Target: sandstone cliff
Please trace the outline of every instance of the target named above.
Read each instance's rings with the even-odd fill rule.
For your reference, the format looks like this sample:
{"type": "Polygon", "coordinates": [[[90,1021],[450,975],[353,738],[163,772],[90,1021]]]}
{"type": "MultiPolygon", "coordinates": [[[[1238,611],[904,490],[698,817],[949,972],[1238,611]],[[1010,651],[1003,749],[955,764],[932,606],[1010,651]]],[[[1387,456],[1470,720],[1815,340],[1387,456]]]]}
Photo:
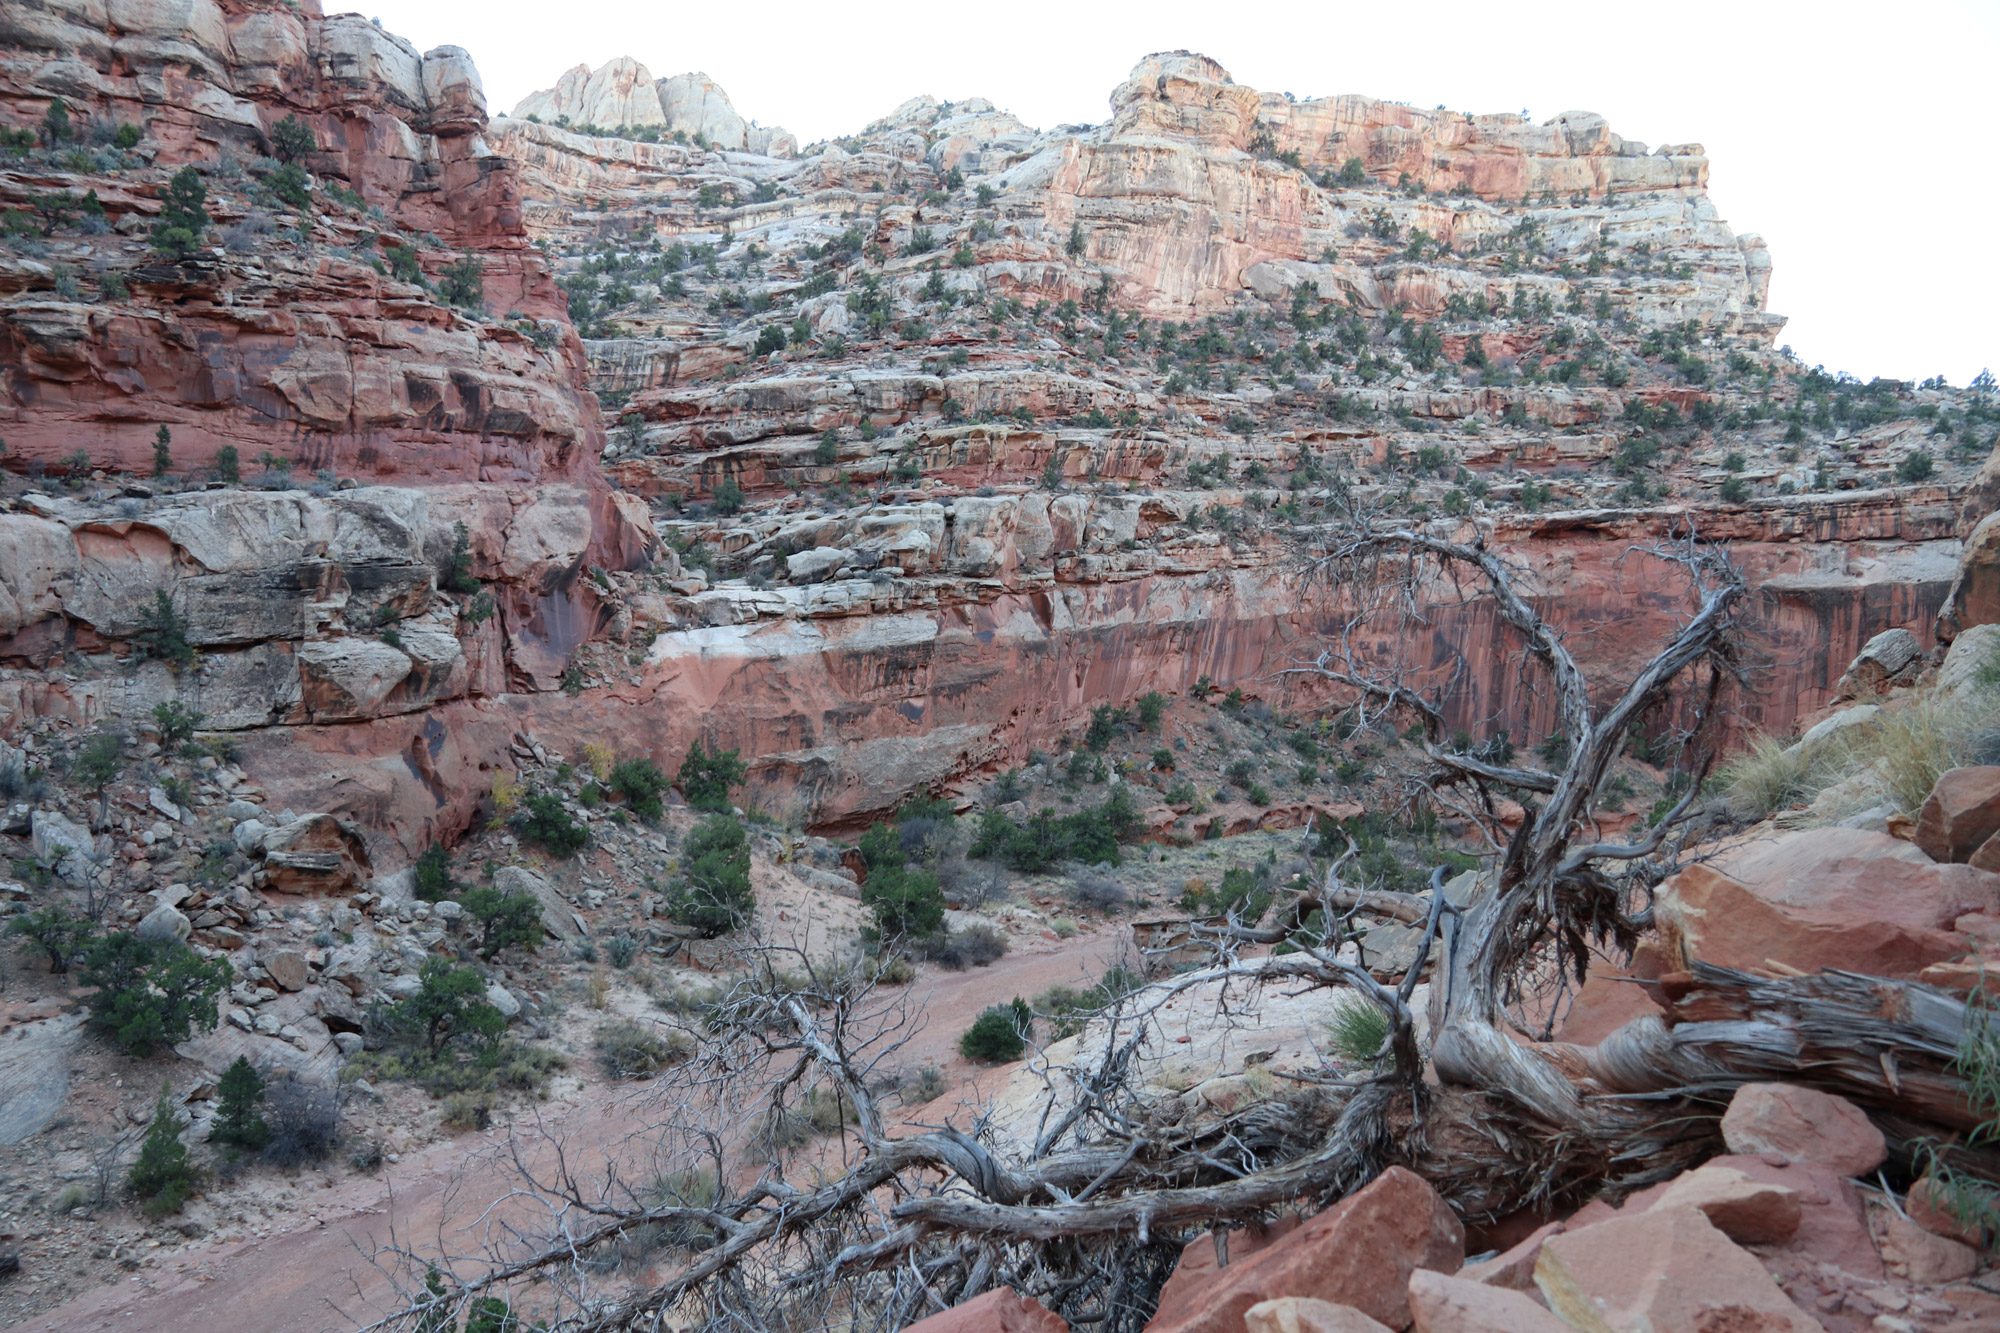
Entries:
{"type": "MultiPolygon", "coordinates": [[[[567,75],[555,91],[491,126],[462,52],[418,53],[360,20],[247,5],[160,34],[72,41],[92,78],[50,60],[62,31],[28,28],[8,53],[12,119],[30,126],[60,88],[86,125],[147,124],[132,153],[28,153],[0,182],[18,200],[96,187],[108,221],[17,243],[8,302],[11,462],[64,477],[5,516],[23,575],[7,580],[10,709],[87,719],[187,696],[219,727],[245,728],[260,776],[304,805],[343,808],[403,851],[474,821],[516,731],[528,727],[673,759],[696,737],[746,749],[758,800],[812,824],[848,826],[938,783],[964,783],[1056,742],[1099,704],[1216,680],[1297,708],[1315,703],[1274,674],[1309,651],[1328,622],[1291,579],[1295,541],[1333,495],[1348,493],[1505,544],[1608,668],[1674,615],[1665,575],[1629,552],[1688,526],[1730,544],[1761,589],[1750,623],[1763,671],[1737,709],[1741,725],[1783,729],[1829,700],[1848,658],[1884,626],[1927,627],[1954,576],[1962,460],[1925,444],[1960,409],[1950,391],[1816,379],[1772,352],[1765,250],[1715,218],[1697,145],[1648,152],[1581,112],[1539,126],[1348,97],[1301,102],[1241,87],[1202,56],[1153,55],[1113,92],[1106,125],[1038,132],[985,102],[914,98],[861,132],[795,156],[734,150],[718,120],[680,126],[668,86],[632,60],[567,75]],[[359,490],[147,495],[152,436],[164,421],[192,480],[222,442],[359,490]],[[167,265],[140,240],[167,168],[187,160],[206,172],[225,244],[167,265]],[[289,114],[312,126],[313,207],[286,211],[270,192],[274,126],[289,114]],[[166,591],[203,661],[192,675],[129,653],[148,599],[166,591]],[[168,38],[201,51],[201,92],[170,98],[126,73],[168,38]],[[469,254],[485,279],[484,304],[442,300],[446,267],[469,254]]],[[[1413,647],[1461,725],[1533,735],[1547,721],[1513,692],[1496,626],[1442,602],[1413,647]]]]}

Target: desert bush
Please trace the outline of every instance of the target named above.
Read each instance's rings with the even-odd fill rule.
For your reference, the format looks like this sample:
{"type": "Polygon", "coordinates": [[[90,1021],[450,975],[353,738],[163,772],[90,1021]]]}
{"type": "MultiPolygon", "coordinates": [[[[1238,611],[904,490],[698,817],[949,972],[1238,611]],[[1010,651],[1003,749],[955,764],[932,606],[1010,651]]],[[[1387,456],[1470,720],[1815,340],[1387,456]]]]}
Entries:
{"type": "Polygon", "coordinates": [[[933,938],[943,929],[945,900],[938,878],[934,873],[901,865],[889,865],[871,872],[861,891],[861,902],[873,912],[880,938],[891,940],[933,938]]]}
{"type": "Polygon", "coordinates": [[[1755,821],[1807,798],[1815,789],[1815,768],[1807,747],[1764,734],[1750,736],[1747,751],[1732,762],[1719,775],[1724,794],[1733,815],[1755,821]]]}
{"type": "Polygon", "coordinates": [[[664,812],[662,796],[669,786],[667,777],[652,760],[643,758],[621,760],[611,768],[606,784],[622,798],[637,817],[650,823],[658,820],[664,812]]]}
{"type": "Polygon", "coordinates": [[[1106,913],[1118,911],[1129,902],[1130,894],[1124,885],[1106,875],[1086,873],[1075,878],[1069,886],[1068,896],[1072,902],[1079,906],[1106,913]]]}
{"type": "Polygon", "coordinates": [[[66,974],[74,960],[86,950],[94,932],[91,922],[75,914],[65,905],[56,903],[46,907],[15,916],[8,921],[5,932],[8,936],[19,936],[47,955],[51,974],[66,974]]]}
{"type": "Polygon", "coordinates": [[[573,820],[560,798],[551,794],[529,794],[522,800],[522,809],[515,817],[523,837],[557,856],[571,856],[581,851],[589,843],[588,831],[573,820]]]}
{"type": "Polygon", "coordinates": [[[628,934],[621,932],[609,936],[604,942],[605,956],[612,966],[621,970],[628,969],[637,956],[640,946],[639,940],[628,934]]]}
{"type": "Polygon", "coordinates": [[[950,970],[961,971],[970,966],[986,966],[1004,956],[1008,949],[1005,937],[993,927],[984,923],[976,923],[951,933],[941,944],[931,949],[928,956],[950,970]]]}
{"type": "Polygon", "coordinates": [[[690,832],[682,847],[682,877],[665,896],[668,917],[712,937],[735,930],[750,920],[756,904],[749,877],[750,859],[746,835],[740,823],[727,813],[711,815],[690,832]]]}
{"type": "Polygon", "coordinates": [[[1019,1060],[1032,1033],[1034,1014],[1027,1002],[1017,997],[1008,1004],[992,1006],[983,1011],[961,1037],[959,1047],[962,1056],[980,1063],[996,1064],[1019,1060]]]}
{"type": "Polygon", "coordinates": [[[614,1078],[635,1079],[650,1077],[661,1069],[685,1059],[693,1053],[694,1043],[687,1035],[677,1030],[659,1031],[630,1020],[614,1020],[599,1027],[593,1037],[593,1046],[606,1073],[614,1078]]]}
{"type": "Polygon", "coordinates": [[[465,891],[462,901],[465,913],[481,932],[475,948],[481,957],[490,960],[506,949],[516,947],[531,951],[538,946],[544,935],[541,903],[535,895],[525,890],[507,892],[491,886],[481,886],[465,891]]]}
{"type": "Polygon", "coordinates": [[[414,865],[414,890],[417,897],[423,901],[434,902],[450,898],[457,887],[452,878],[450,853],[440,844],[432,843],[420,855],[414,865]]]}
{"type": "Polygon", "coordinates": [[[938,1065],[927,1061],[916,1069],[905,1073],[900,1081],[898,1093],[900,1099],[905,1106],[925,1105],[943,1095],[947,1087],[945,1075],[938,1065]]]}
{"type": "Polygon", "coordinates": [[[186,1040],[197,1030],[212,1031],[219,1021],[218,998],[235,977],[227,958],[207,959],[179,943],[143,939],[130,932],[117,932],[95,941],[84,954],[79,974],[84,984],[98,988],[87,999],[92,1024],[110,1035],[132,1055],[143,1057],[186,1040]]]}
{"type": "Polygon", "coordinates": [[[290,1075],[274,1079],[265,1091],[263,1117],[269,1136],[262,1155],[266,1162],[287,1169],[328,1160],[340,1138],[340,1109],[337,1089],[290,1075]]]}

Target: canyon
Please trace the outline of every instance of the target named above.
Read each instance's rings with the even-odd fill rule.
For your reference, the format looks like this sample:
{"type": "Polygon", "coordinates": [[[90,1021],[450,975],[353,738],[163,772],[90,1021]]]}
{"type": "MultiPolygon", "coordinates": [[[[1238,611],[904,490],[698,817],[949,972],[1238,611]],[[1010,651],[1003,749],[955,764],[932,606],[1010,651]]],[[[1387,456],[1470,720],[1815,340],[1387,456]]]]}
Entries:
{"type": "MultiPolygon", "coordinates": [[[[276,799],[356,818],[381,858],[404,856],[471,823],[515,732],[681,751],[697,736],[750,757],[753,799],[816,827],[859,827],[916,790],[957,789],[1052,745],[1096,704],[1206,678],[1285,705],[1294,666],[1329,626],[1290,580],[1297,571],[1284,525],[1214,529],[1203,515],[1280,504],[1301,470],[1354,475],[1370,494],[1402,487],[1519,551],[1540,595],[1603,646],[1643,641],[1659,621],[1631,615],[1663,576],[1624,554],[1687,523],[1729,542],[1761,588],[1751,616],[1769,671],[1742,709],[1745,724],[1780,733],[1830,700],[1844,664],[1877,632],[1899,624],[1926,634],[1953,575],[1968,473],[1954,458],[1921,485],[1893,485],[1948,395],[1904,390],[1890,421],[1840,428],[1804,457],[1776,419],[1741,437],[1762,485],[1725,503],[1714,427],[1674,440],[1675,462],[1636,492],[1613,467],[1635,414],[1745,411],[1759,396],[1782,407],[1797,379],[1768,348],[1783,321],[1764,310],[1770,258],[1714,215],[1700,145],[1642,146],[1569,112],[1542,126],[1347,97],[1298,102],[1233,84],[1214,62],[1183,54],[1149,57],[1091,132],[1036,132],[987,104],[916,99],[847,140],[770,157],[720,143],[733,111],[686,126],[632,109],[643,66],[615,63],[489,121],[475,71],[461,50],[424,54],[353,16],[223,4],[191,29],[84,39],[50,10],[10,47],[7,82],[20,123],[49,94],[95,126],[144,121],[148,139],[112,176],[57,161],[4,178],[18,205],[39,191],[96,189],[104,235],[55,238],[8,263],[9,466],[84,483],[4,515],[10,717],[134,715],[170,697],[242,732],[252,768],[276,799]],[[140,179],[192,160],[208,169],[223,244],[164,268],[136,237],[156,205],[140,179]],[[283,490],[135,496],[167,426],[192,478],[223,444],[283,466],[283,490]],[[1207,389],[1172,384],[1132,341],[1149,319],[1230,336],[1246,367],[1207,389]],[[1447,369],[1477,340],[1486,372],[1420,372],[1390,334],[1365,374],[1314,354],[1380,333],[1362,321],[1430,319],[1447,369]],[[163,589],[185,605],[196,671],[118,663],[137,611],[163,589]],[[261,186],[278,121],[300,118],[314,133],[312,210],[286,212],[261,186]],[[462,600],[421,585],[461,522],[470,574],[495,605],[473,625],[462,600]],[[1647,363],[1635,344],[1697,331],[1715,379],[1647,363]],[[456,256],[479,266],[483,305],[453,308],[426,287],[456,256]],[[608,119],[693,132],[703,145],[592,135],[548,122],[608,119]],[[1551,373],[1578,360],[1547,346],[1555,330],[1598,329],[1605,374],[1551,373]],[[379,642],[369,617],[405,620],[401,647],[379,642]],[[703,503],[733,487],[746,498],[727,516],[703,503]],[[386,258],[414,255],[414,282],[384,272],[386,258]]],[[[1454,724],[1526,733],[1548,720],[1509,700],[1490,625],[1449,613],[1413,652],[1456,677],[1454,724]]]]}
{"type": "MultiPolygon", "coordinates": [[[[1569,723],[1498,602],[1419,560],[1402,597],[1357,603],[1327,545],[1356,516],[1497,557],[1609,703],[1692,618],[1694,554],[1722,554],[1744,582],[1716,692],[1680,691],[1637,721],[1591,826],[1639,839],[1717,764],[1718,869],[1678,868],[1614,982],[1594,970],[1538,1040],[1600,1091],[1625,1020],[1702,1025],[1706,963],[1783,979],[1847,967],[1962,1000],[2000,944],[1980,775],[1903,792],[1877,769],[1830,777],[1823,744],[1935,707],[1980,727],[2000,616],[1994,390],[1826,374],[1782,347],[1766,241],[1717,215],[1701,144],[1639,144],[1583,110],[1547,120],[1255,91],[1195,52],[1145,55],[1093,125],[1035,129],[988,101],[914,97],[854,134],[813,144],[744,116],[710,78],[620,57],[493,112],[467,50],[413,44],[315,0],[211,0],[118,9],[36,0],[0,16],[0,803],[16,920],[68,894],[106,928],[154,934],[232,969],[212,1031],[133,1060],[66,1011],[92,1001],[56,968],[0,1008],[30,1078],[0,1087],[7,1236],[54,1216],[34,1288],[3,1308],[52,1331],[124,1316],[123,1274],[145,1269],[146,1310],[227,1327],[331,1328],[328,1234],[272,1238],[314,1180],[220,1182],[180,1231],[116,1213],[102,1182],[147,1116],[161,1070],[207,1142],[231,1062],[346,1089],[355,1159],[323,1165],[327,1217],[374,1242],[377,1216],[435,1222],[466,1132],[576,1112],[595,1151],[638,1124],[603,1032],[621,1022],[715,1026],[732,931],[691,927],[685,888],[708,815],[742,821],[744,893],[806,972],[885,952],[879,890],[906,854],[936,871],[941,952],[895,959],[956,1024],[1022,988],[1108,987],[1154,939],[1194,953],[1218,893],[1340,880],[1339,829],[1378,881],[1365,943],[1381,981],[1423,975],[1445,882],[1535,826],[1529,786],[1484,809],[1417,809],[1429,747],[1560,766],[1569,723]],[[425,1085],[386,1025],[453,958],[490,998],[511,1084],[425,1085]],[[1894,876],[1912,946],[1863,969],[1861,861],[1894,876]],[[1119,822],[1108,863],[979,849],[989,830],[1070,829],[1119,822]],[[1438,736],[1372,711],[1330,668],[1392,681],[1435,702],[1438,736]],[[470,927],[476,894],[532,898],[524,940],[470,927]],[[1785,755],[1789,786],[1750,811],[1743,773],[1785,755]],[[1740,949],[1705,926],[1722,909],[1756,926],[1740,949]],[[1825,882],[1831,925],[1786,893],[1825,882]],[[119,759],[93,786],[91,747],[107,737],[119,759]]],[[[1148,1064],[1147,1088],[1203,1124],[1266,1098],[1272,1077],[1318,1078],[1330,1008],[1275,1009],[1268,1051],[1186,1016],[1148,1064]]],[[[974,1059],[940,1030],[913,1046],[897,1113],[1030,1116],[1047,1090],[1036,1068],[974,1059]]],[[[1837,1172],[1827,1201],[1874,1282],[1928,1285],[1878,1258],[1957,1233],[1858,1198],[1837,1172]]],[[[1859,1330],[1860,1278],[1828,1277],[1805,1239],[1748,1276],[1859,1330]]],[[[1379,1310],[1427,1331],[1422,1271],[1465,1259],[1464,1231],[1421,1237],[1379,1310]]],[[[1588,1246],[1540,1232],[1554,1310],[1597,1291],[1588,1246]]],[[[1976,1327],[1996,1302],[1954,1287],[1955,1307],[1904,1294],[1907,1333],[1976,1327]]],[[[1215,1233],[1174,1252],[1157,1327],[1210,1317],[1181,1306],[1215,1233]]],[[[1068,1011],[1033,1058],[1088,1055],[1093,1030],[1068,1011]]],[[[1406,1171],[1377,1182],[1413,1218],[1438,1198],[1406,1171]]],[[[1618,1225],[1696,1225],[1641,1191],[1618,1225]]],[[[1954,773],[1992,774],[1986,733],[1951,743],[1954,773]]],[[[1319,1326],[1245,1300],[1230,1328],[1319,1326]]],[[[499,1158],[480,1159],[473,1196],[504,1193],[499,1158]]],[[[1779,1171],[1731,1138],[1729,1169],[1779,1171]]],[[[1522,1238],[1479,1216],[1495,1251],[1522,1238]]],[[[1919,1174],[1894,1129],[1897,1180],[1919,1174]]]]}

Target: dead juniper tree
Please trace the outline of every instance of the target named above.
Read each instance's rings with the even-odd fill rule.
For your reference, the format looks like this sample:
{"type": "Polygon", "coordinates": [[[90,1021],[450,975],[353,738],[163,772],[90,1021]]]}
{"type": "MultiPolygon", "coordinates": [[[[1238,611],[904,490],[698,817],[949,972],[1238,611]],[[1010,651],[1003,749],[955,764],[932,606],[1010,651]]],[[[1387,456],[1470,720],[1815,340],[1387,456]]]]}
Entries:
{"type": "Polygon", "coordinates": [[[876,984],[865,960],[830,969],[796,950],[750,947],[740,974],[681,1024],[695,1054],[657,1078],[608,1133],[518,1127],[482,1183],[467,1177],[474,1221],[395,1241],[376,1257],[391,1290],[360,1293],[380,1316],[360,1327],[435,1332],[460,1315],[496,1301],[565,1333],[677,1329],[890,1330],[1003,1284],[1039,1298],[1079,1329],[1137,1333],[1188,1238],[1332,1203],[1395,1163],[1417,1170],[1469,1221],[1664,1178],[1710,1150],[1714,1115],[1732,1088],[1755,1077],[1813,1080],[1915,1124],[1951,1125],[1965,1006],[1922,987],[1860,979],[1761,979],[1704,967],[1668,987],[1670,1023],[1641,1019],[1595,1049],[1542,1041],[1551,992],[1582,981],[1594,950],[1629,948],[1649,920],[1651,894],[1695,805],[1710,727],[1733,669],[1730,616],[1745,587],[1728,561],[1687,534],[1642,553],[1682,571],[1689,599],[1679,627],[1626,682],[1593,682],[1507,562],[1484,546],[1351,515],[1323,530],[1309,571],[1351,615],[1324,655],[1302,669],[1345,691],[1355,709],[1414,715],[1424,734],[1421,792],[1470,817],[1492,838],[1492,864],[1454,904],[1437,870],[1427,896],[1392,893],[1350,881],[1351,852],[1259,920],[1222,923],[1215,962],[1110,1002],[1065,1057],[1033,1056],[1040,1094],[1005,1104],[899,1106],[898,1064],[923,1020],[904,997],[876,984]],[[1340,988],[1379,1008],[1388,1022],[1373,1067],[1300,1073],[1278,1095],[1203,1117],[1149,1086],[1143,1065],[1176,1001],[1229,1005],[1258,988],[1340,988]],[[1445,742],[1446,699],[1352,651],[1374,616],[1421,616],[1441,598],[1471,592],[1490,602],[1568,743],[1562,767],[1522,767],[1445,742]],[[1689,789],[1643,836],[1619,843],[1600,836],[1595,809],[1615,755],[1640,718],[1676,704],[1689,789]],[[1296,927],[1315,910],[1332,922],[1362,912],[1424,926],[1415,964],[1390,985],[1341,952],[1341,931],[1301,937],[1296,927]],[[1509,830],[1498,796],[1512,792],[1522,813],[1509,830]],[[1244,947],[1283,941],[1294,950],[1256,958],[1244,947]]]}

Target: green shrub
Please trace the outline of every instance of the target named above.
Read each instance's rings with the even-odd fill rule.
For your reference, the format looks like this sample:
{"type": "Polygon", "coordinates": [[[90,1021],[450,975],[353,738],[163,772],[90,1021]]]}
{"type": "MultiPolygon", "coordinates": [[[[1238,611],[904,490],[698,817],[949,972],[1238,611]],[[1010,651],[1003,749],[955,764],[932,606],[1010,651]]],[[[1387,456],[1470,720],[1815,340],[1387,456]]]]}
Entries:
{"type": "Polygon", "coordinates": [[[389,1018],[395,1027],[422,1040],[425,1055],[434,1061],[463,1037],[491,1048],[505,1032],[506,1018],[498,1008],[485,1000],[487,984],[478,972],[468,967],[457,967],[444,958],[432,956],[419,969],[419,991],[392,1007],[389,1018]]]}
{"type": "Polygon", "coordinates": [[[5,933],[10,936],[21,936],[48,956],[51,974],[66,974],[72,962],[85,951],[94,932],[91,922],[74,914],[67,906],[58,903],[11,918],[8,922],[5,933]]]}
{"type": "Polygon", "coordinates": [[[1135,828],[1139,818],[1132,798],[1122,786],[1099,806],[1059,817],[1049,810],[1039,811],[1024,825],[995,810],[985,812],[968,853],[976,859],[999,859],[1011,869],[1028,873],[1042,873],[1065,861],[1076,860],[1091,864],[1122,864],[1117,842],[1135,828]]]}
{"type": "Polygon", "coordinates": [[[569,856],[579,852],[588,844],[589,832],[572,819],[560,798],[550,794],[533,794],[524,798],[522,811],[516,817],[524,837],[558,856],[569,856]]]}
{"type": "Polygon", "coordinates": [[[127,1179],[135,1194],[144,1200],[143,1212],[155,1219],[176,1213],[198,1192],[202,1173],[190,1162],[187,1147],[179,1138],[188,1122],[181,1117],[164,1082],[137,1159],[127,1179]]]}
{"type": "Polygon", "coordinates": [[[750,881],[750,856],[744,827],[731,815],[718,813],[706,818],[690,832],[682,847],[682,880],[668,893],[666,909],[670,918],[711,938],[739,928],[753,918],[755,901],[750,881]]]}
{"type": "Polygon", "coordinates": [[[621,797],[637,817],[650,823],[658,820],[665,813],[661,797],[670,785],[665,775],[651,759],[635,758],[620,761],[613,766],[608,781],[609,787],[621,797]]]}
{"type": "Polygon", "coordinates": [[[1086,734],[1086,744],[1092,752],[1101,752],[1106,750],[1129,720],[1126,710],[1107,704],[1094,707],[1090,725],[1086,734]]]}
{"type": "Polygon", "coordinates": [[[1934,471],[1934,460],[1931,454],[1921,449],[1907,455],[1896,464],[1895,474],[1898,481],[1905,484],[1914,484],[1922,482],[1930,478],[1934,471]]]}
{"type": "Polygon", "coordinates": [[[295,164],[287,162],[269,177],[268,185],[283,203],[298,211],[305,211],[311,206],[311,192],[309,179],[304,170],[295,164]]]}
{"type": "Polygon", "coordinates": [[[1249,924],[1261,918],[1274,896],[1274,889],[1260,881],[1252,872],[1238,865],[1225,868],[1219,886],[1212,887],[1202,884],[1183,892],[1181,906],[1197,916],[1214,917],[1232,915],[1249,924]]]}
{"type": "Polygon", "coordinates": [[[218,1080],[219,1108],[211,1136],[212,1142],[253,1152],[261,1150],[269,1140],[270,1130],[261,1112],[265,1096],[265,1081],[243,1056],[239,1056],[218,1080]]]}
{"type": "Polygon", "coordinates": [[[1010,1062],[1021,1058],[1033,1026],[1033,1011],[1025,1001],[1017,997],[1008,1004],[992,1006],[983,1011],[961,1037],[958,1049],[965,1058],[981,1063],[993,1064],[1010,1062]]]}
{"type": "Polygon", "coordinates": [[[441,844],[433,843],[427,847],[414,864],[414,892],[419,899],[428,902],[436,902],[450,898],[458,888],[451,874],[451,855],[441,844]]]}
{"type": "Polygon", "coordinates": [[[310,126],[296,115],[288,114],[273,127],[271,137],[275,156],[286,164],[317,150],[316,138],[310,126]]]}
{"type": "Polygon", "coordinates": [[[132,635],[133,642],[143,657],[164,661],[176,673],[194,665],[198,654],[187,638],[188,623],[174,605],[171,594],[164,588],[155,591],[153,605],[140,613],[140,626],[132,635]]]}
{"type": "Polygon", "coordinates": [[[92,1024],[110,1035],[132,1055],[143,1057],[188,1039],[195,1030],[212,1031],[219,1022],[218,998],[233,980],[233,970],[227,958],[206,959],[178,942],[145,939],[123,930],[97,940],[84,952],[80,975],[84,984],[98,988],[87,1000],[92,1024]]]}
{"type": "Polygon", "coordinates": [[[747,776],[747,768],[739,759],[740,749],[706,750],[698,739],[690,749],[678,771],[675,782],[689,806],[698,810],[724,812],[730,809],[729,788],[743,784],[747,776]]]}
{"type": "Polygon", "coordinates": [[[486,885],[466,891],[461,902],[465,913],[481,930],[476,948],[481,957],[490,960],[506,948],[517,947],[532,951],[538,946],[544,934],[541,903],[533,893],[523,890],[510,892],[486,885]]]}
{"type": "Polygon", "coordinates": [[[219,448],[213,458],[213,463],[218,479],[229,485],[237,485],[240,481],[240,455],[235,445],[224,445],[219,448]]]}
{"type": "Polygon", "coordinates": [[[448,304],[456,307],[477,310],[483,307],[483,269],[479,259],[467,252],[458,260],[441,270],[438,281],[438,295],[448,304]]]}
{"type": "Polygon", "coordinates": [[[889,940],[933,938],[941,932],[945,917],[945,899],[936,875],[928,871],[897,864],[872,869],[861,891],[861,900],[873,913],[882,938],[889,940]]]}
{"type": "Polygon", "coordinates": [[[156,704],[152,710],[152,716],[159,730],[162,746],[175,746],[191,740],[195,731],[205,719],[205,714],[191,709],[176,700],[156,704]]]}
{"type": "Polygon", "coordinates": [[[447,591],[464,597],[480,591],[481,585],[472,572],[472,560],[469,530],[463,521],[454,524],[453,545],[440,572],[439,585],[447,591]]]}
{"type": "Polygon", "coordinates": [[[181,168],[171,179],[161,194],[161,205],[152,229],[154,247],[177,260],[198,248],[210,221],[205,208],[206,188],[199,171],[191,164],[181,168]]]}
{"type": "Polygon", "coordinates": [[[1167,702],[1166,697],[1157,691],[1151,691],[1137,699],[1138,720],[1146,731],[1157,733],[1160,729],[1167,702]]]}

